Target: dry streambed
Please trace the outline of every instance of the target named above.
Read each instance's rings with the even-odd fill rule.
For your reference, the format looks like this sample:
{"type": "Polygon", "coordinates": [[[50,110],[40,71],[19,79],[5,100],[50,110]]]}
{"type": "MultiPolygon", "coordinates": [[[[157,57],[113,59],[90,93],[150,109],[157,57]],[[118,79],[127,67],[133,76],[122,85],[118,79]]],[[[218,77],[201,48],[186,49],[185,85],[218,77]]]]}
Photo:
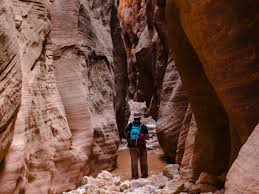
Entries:
{"type": "Polygon", "coordinates": [[[225,192],[222,190],[217,192],[217,188],[220,184],[220,179],[206,173],[202,173],[198,181],[195,183],[191,181],[183,180],[178,165],[173,164],[165,167],[162,174],[152,175],[148,178],[144,179],[142,178],[135,180],[124,180],[123,182],[120,176],[116,176],[111,173],[107,171],[103,171],[94,178],[90,176],[84,177],[82,181],[82,186],[76,190],[68,192],[64,192],[63,194],[123,194],[121,193],[130,194],[190,194],[200,194],[198,193],[207,194],[222,194],[225,192]]]}
{"type": "MultiPolygon", "coordinates": [[[[128,149],[123,149],[118,152],[117,164],[117,168],[111,173],[116,176],[120,176],[122,180],[126,180],[131,178],[131,163],[129,151],[128,149]]],[[[158,174],[163,171],[164,167],[167,165],[165,161],[163,159],[162,161],[163,151],[160,149],[156,149],[154,150],[149,150],[148,152],[148,156],[149,174],[151,175],[158,174]]]]}
{"type": "MultiPolygon", "coordinates": [[[[89,176],[85,176],[82,181],[82,185],[76,190],[62,193],[64,194],[140,194],[197,194],[201,193],[206,194],[218,194],[225,193],[222,191],[216,191],[223,185],[221,179],[206,173],[202,173],[198,181],[193,181],[188,170],[183,169],[179,170],[179,165],[175,164],[167,165],[165,161],[161,158],[164,154],[160,147],[157,139],[155,126],[157,124],[150,118],[143,118],[143,122],[149,126],[149,130],[150,138],[147,142],[149,171],[150,177],[145,179],[141,178],[136,180],[131,180],[130,155],[126,145],[126,140],[122,141],[119,147],[117,162],[117,168],[111,173],[107,171],[103,171],[95,177],[89,176]]],[[[131,110],[138,111],[141,106],[137,103],[131,102],[131,110]]]]}

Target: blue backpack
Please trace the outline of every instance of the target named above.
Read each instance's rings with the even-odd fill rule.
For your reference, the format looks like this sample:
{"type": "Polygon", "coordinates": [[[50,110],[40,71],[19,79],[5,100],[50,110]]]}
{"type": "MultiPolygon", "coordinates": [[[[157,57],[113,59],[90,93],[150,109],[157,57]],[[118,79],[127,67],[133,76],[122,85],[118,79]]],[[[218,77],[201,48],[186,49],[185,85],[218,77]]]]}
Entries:
{"type": "Polygon", "coordinates": [[[134,141],[138,140],[140,136],[141,130],[142,125],[136,125],[132,124],[132,127],[130,133],[130,140],[134,141]]]}

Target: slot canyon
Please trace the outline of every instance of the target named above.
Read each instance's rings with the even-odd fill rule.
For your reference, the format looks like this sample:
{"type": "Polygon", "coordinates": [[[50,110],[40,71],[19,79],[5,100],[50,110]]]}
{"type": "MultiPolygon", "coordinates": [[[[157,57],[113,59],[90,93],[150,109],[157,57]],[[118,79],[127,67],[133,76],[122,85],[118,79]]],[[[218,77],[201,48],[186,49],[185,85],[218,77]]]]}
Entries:
{"type": "Polygon", "coordinates": [[[219,0],[52,0],[0,0],[0,7],[0,141],[0,194],[117,194],[121,193],[136,194],[213,194],[259,194],[259,27],[259,0],[237,0],[233,1],[219,0]],[[127,147],[120,149],[125,140],[124,129],[136,111],[141,112],[144,123],[152,127],[152,138],[148,141],[149,177],[130,181],[130,158],[127,147]]]}

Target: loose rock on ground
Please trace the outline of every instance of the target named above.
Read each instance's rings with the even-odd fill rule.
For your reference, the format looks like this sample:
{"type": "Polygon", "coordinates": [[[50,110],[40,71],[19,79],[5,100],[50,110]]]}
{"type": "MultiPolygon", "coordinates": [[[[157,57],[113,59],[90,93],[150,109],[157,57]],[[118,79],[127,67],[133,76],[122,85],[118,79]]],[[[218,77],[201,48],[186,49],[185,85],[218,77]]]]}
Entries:
{"type": "Polygon", "coordinates": [[[115,176],[111,173],[107,171],[103,171],[96,176],[98,177],[95,178],[91,176],[85,176],[82,181],[82,186],[75,190],[69,192],[65,192],[62,194],[122,194],[120,193],[129,194],[191,194],[195,193],[212,194],[218,192],[214,186],[206,183],[200,182],[196,184],[187,181],[183,179],[179,173],[179,166],[173,164],[165,167],[164,171],[164,175],[162,174],[153,175],[147,178],[143,178],[131,180],[122,181],[119,176],[115,176]]]}

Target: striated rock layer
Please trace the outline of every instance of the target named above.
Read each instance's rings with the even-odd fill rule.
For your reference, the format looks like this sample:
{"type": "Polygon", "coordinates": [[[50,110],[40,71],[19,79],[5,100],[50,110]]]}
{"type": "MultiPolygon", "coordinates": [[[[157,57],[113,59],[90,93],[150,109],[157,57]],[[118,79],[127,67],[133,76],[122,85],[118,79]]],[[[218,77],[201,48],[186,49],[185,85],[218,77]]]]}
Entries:
{"type": "Polygon", "coordinates": [[[258,167],[258,147],[257,143],[259,112],[259,82],[258,69],[259,59],[258,20],[259,4],[254,0],[249,1],[197,0],[176,0],[160,1],[120,0],[118,18],[113,0],[106,1],[98,0],[32,0],[28,1],[12,0],[2,0],[0,4],[1,11],[0,24],[1,49],[0,60],[0,133],[0,159],[1,163],[0,176],[0,193],[6,194],[17,193],[58,193],[76,188],[84,175],[95,174],[101,170],[114,168],[119,137],[116,122],[121,133],[129,116],[126,97],[147,102],[146,116],[152,115],[157,121],[157,130],[160,143],[169,161],[181,164],[181,177],[192,181],[199,178],[200,174],[210,177],[224,175],[227,171],[226,193],[258,193],[257,185],[259,178],[255,171],[258,167]],[[168,33],[165,24],[165,7],[167,10],[168,33]],[[168,41],[172,50],[169,50],[168,41]]]}
{"type": "Polygon", "coordinates": [[[167,33],[166,34],[164,14],[165,6],[156,5],[156,3],[152,1],[130,0],[121,0],[119,3],[119,17],[122,28],[122,33],[126,48],[128,65],[128,76],[129,80],[128,97],[138,101],[146,101],[147,107],[148,109],[146,113],[147,116],[151,115],[156,119],[158,118],[160,93],[162,83],[168,60],[169,51],[166,39],[167,33]]]}
{"type": "Polygon", "coordinates": [[[256,131],[251,135],[259,120],[258,97],[259,76],[257,75],[258,69],[258,51],[259,43],[257,34],[258,16],[258,1],[243,1],[227,2],[222,0],[218,1],[184,1],[178,0],[158,1],[142,1],[120,1],[119,14],[123,31],[123,36],[127,50],[129,86],[129,97],[142,101],[146,101],[149,108],[146,114],[151,114],[157,121],[157,128],[159,141],[169,161],[181,164],[188,177],[197,179],[202,172],[218,175],[226,174],[234,161],[227,180],[227,192],[234,193],[238,191],[256,193],[256,189],[251,186],[257,182],[256,175],[255,180],[251,180],[252,175],[243,176],[242,180],[250,186],[237,186],[242,184],[238,178],[246,170],[252,173],[252,166],[256,169],[257,165],[244,165],[244,158],[248,157],[256,164],[258,161],[254,154],[250,154],[249,149],[256,149],[256,144],[252,142],[256,135],[256,131]],[[165,25],[165,5],[167,9],[168,34],[165,25]],[[169,42],[172,52],[168,50],[167,42],[169,42]]]}
{"type": "Polygon", "coordinates": [[[184,88],[180,77],[175,65],[173,56],[168,47],[168,38],[167,29],[165,21],[165,12],[166,0],[161,1],[121,0],[119,7],[119,18],[121,22],[123,38],[126,46],[128,65],[128,74],[129,82],[128,96],[138,101],[146,101],[147,107],[146,116],[152,115],[157,121],[157,130],[159,142],[165,153],[166,158],[171,162],[177,162],[180,164],[184,153],[185,143],[189,129],[192,112],[190,106],[188,110],[189,103],[187,93],[184,88]]]}
{"type": "Polygon", "coordinates": [[[114,1],[108,1],[104,3],[101,1],[68,1],[55,1],[53,6],[52,17],[52,23],[53,27],[51,36],[54,48],[54,62],[57,84],[65,110],[72,137],[72,141],[78,151],[86,155],[77,165],[84,166],[90,162],[93,164],[93,169],[83,168],[89,172],[97,172],[101,169],[114,168],[118,141],[118,136],[113,105],[114,87],[114,81],[112,59],[112,43],[110,31],[111,8],[114,1]]]}
{"type": "MultiPolygon", "coordinates": [[[[178,142],[179,137],[180,133],[186,129],[188,131],[189,127],[187,126],[182,129],[182,127],[187,109],[189,104],[187,94],[183,87],[182,82],[179,75],[176,70],[175,65],[173,61],[168,64],[167,68],[162,86],[160,101],[159,115],[157,123],[157,131],[160,144],[164,151],[168,161],[174,163],[176,162],[176,158],[178,142]]],[[[181,159],[178,157],[178,163],[181,164],[181,159]]],[[[182,138],[182,143],[184,143],[186,138],[182,138]]],[[[190,123],[190,119],[188,119],[187,124],[190,123]]]]}
{"type": "Polygon", "coordinates": [[[127,60],[127,56],[122,35],[122,30],[118,16],[117,7],[114,5],[112,8],[111,19],[110,24],[111,22],[111,34],[113,45],[113,59],[115,66],[113,72],[114,72],[115,84],[115,96],[114,101],[116,113],[116,118],[120,137],[124,136],[124,130],[126,126],[128,123],[128,121],[130,114],[129,106],[126,100],[127,94],[128,83],[127,60]]]}
{"type": "Polygon", "coordinates": [[[251,152],[256,153],[257,146],[254,142],[256,135],[256,129],[253,131],[259,120],[259,95],[258,91],[259,81],[258,70],[259,58],[258,47],[259,49],[258,32],[258,11],[259,5],[257,1],[208,1],[205,2],[201,0],[195,1],[167,0],[167,16],[169,29],[170,45],[175,54],[176,65],[180,73],[184,85],[188,92],[191,105],[194,113],[198,128],[195,139],[193,150],[192,162],[194,173],[196,177],[203,171],[218,175],[228,170],[233,161],[237,158],[230,170],[226,186],[227,188],[227,193],[258,193],[257,189],[254,185],[258,182],[257,175],[253,176],[252,168],[257,169],[258,158],[251,152]],[[250,165],[243,161],[245,157],[253,165],[250,165]],[[239,148],[244,145],[239,154],[239,148]],[[244,171],[249,174],[244,176],[244,171]]]}
{"type": "Polygon", "coordinates": [[[225,187],[226,187],[226,194],[230,194],[235,193],[240,194],[245,193],[258,194],[259,192],[258,182],[259,178],[258,169],[259,171],[259,165],[258,160],[259,150],[258,135],[259,137],[258,130],[258,126],[257,126],[245,144],[241,149],[237,158],[233,164],[229,172],[228,171],[227,179],[225,187]]]}
{"type": "Polygon", "coordinates": [[[95,174],[103,169],[113,169],[116,164],[116,155],[119,137],[116,124],[114,105],[114,98],[115,86],[113,69],[117,69],[113,64],[112,43],[110,30],[111,10],[114,1],[95,1],[78,0],[74,1],[68,0],[64,1],[58,0],[52,1],[46,0],[14,1],[1,1],[0,6],[3,11],[1,15],[1,36],[3,36],[1,58],[1,105],[1,139],[1,161],[5,157],[1,164],[0,177],[0,193],[4,194],[13,193],[41,193],[45,194],[58,193],[76,188],[84,175],[95,174]],[[22,101],[16,124],[14,122],[21,100],[22,101]],[[21,78],[22,76],[22,93],[21,90],[21,78]],[[20,65],[22,72],[21,76],[20,65]]]}
{"type": "Polygon", "coordinates": [[[0,8],[1,12],[0,19],[0,145],[0,162],[3,160],[7,152],[12,141],[15,121],[21,102],[21,78],[20,55],[19,51],[17,48],[18,41],[15,29],[15,23],[12,2],[5,0],[0,2],[0,8]]]}

